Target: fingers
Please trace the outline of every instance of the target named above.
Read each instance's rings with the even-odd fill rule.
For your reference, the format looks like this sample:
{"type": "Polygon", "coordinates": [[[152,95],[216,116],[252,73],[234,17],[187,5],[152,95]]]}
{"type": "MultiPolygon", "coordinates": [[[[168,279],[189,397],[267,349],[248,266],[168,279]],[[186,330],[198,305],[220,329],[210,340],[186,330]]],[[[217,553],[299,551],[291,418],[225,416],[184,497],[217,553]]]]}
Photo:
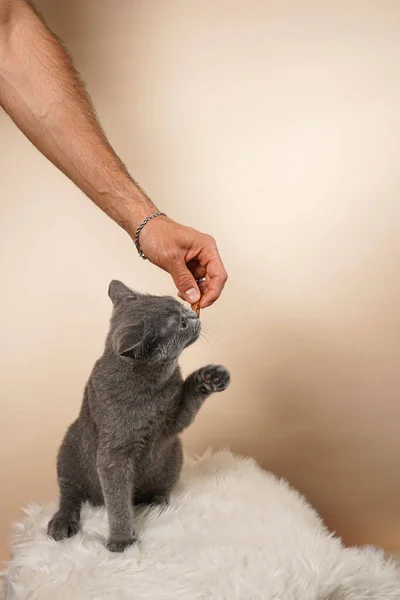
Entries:
{"type": "Polygon", "coordinates": [[[189,270],[193,275],[196,281],[205,277],[207,272],[205,267],[199,263],[198,259],[194,259],[187,262],[187,267],[189,270]]]}
{"type": "Polygon", "coordinates": [[[178,296],[191,304],[197,303],[200,298],[200,291],[193,275],[189,270],[182,256],[180,257],[171,265],[170,273],[178,290],[178,296]]]}
{"type": "MultiPolygon", "coordinates": [[[[211,306],[220,296],[228,277],[214,241],[211,237],[214,246],[210,249],[208,245],[200,254],[198,258],[190,261],[186,265],[194,277],[197,287],[200,291],[201,295],[201,299],[200,306],[202,309],[211,306]],[[198,280],[205,278],[205,280],[199,283],[198,280]]],[[[182,300],[186,300],[187,295],[183,292],[179,291],[178,295],[182,300]]]]}
{"type": "MultiPolygon", "coordinates": [[[[208,279],[205,274],[205,270],[203,270],[204,274],[200,276],[200,275],[196,274],[195,276],[195,280],[200,291],[202,297],[207,287],[207,281],[208,279]]],[[[178,296],[181,300],[186,301],[185,295],[180,292],[178,292],[178,296]]]]}
{"type": "Polygon", "coordinates": [[[200,306],[202,308],[206,308],[213,304],[220,296],[225,285],[228,277],[221,260],[218,255],[218,258],[214,258],[207,266],[207,285],[204,293],[202,296],[200,306]]]}
{"type": "Polygon", "coordinates": [[[209,238],[209,244],[205,251],[200,253],[199,257],[199,261],[206,271],[206,276],[205,289],[202,295],[200,307],[202,308],[206,308],[214,303],[220,296],[228,278],[227,274],[220,256],[215,242],[213,238],[209,238]]]}

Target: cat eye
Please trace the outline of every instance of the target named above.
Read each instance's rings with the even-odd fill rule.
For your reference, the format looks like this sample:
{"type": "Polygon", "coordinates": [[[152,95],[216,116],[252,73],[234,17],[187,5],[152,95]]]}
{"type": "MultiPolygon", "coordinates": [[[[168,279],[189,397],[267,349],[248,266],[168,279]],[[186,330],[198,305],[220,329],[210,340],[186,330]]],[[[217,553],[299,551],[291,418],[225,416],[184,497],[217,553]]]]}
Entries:
{"type": "Polygon", "coordinates": [[[181,319],[181,328],[186,329],[188,326],[187,320],[183,317],[181,319]]]}

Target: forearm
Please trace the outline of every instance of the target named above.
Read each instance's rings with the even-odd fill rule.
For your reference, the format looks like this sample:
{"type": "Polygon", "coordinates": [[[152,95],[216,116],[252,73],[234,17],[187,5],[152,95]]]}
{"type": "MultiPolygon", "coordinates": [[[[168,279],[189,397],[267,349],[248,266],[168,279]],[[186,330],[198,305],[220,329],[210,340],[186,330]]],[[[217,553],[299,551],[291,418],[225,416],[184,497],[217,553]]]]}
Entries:
{"type": "Polygon", "coordinates": [[[198,372],[195,372],[188,377],[184,382],[177,411],[174,417],[172,425],[173,433],[181,433],[192,424],[196,416],[204,402],[210,394],[209,390],[201,389],[199,382],[198,372]]]}
{"type": "Polygon", "coordinates": [[[65,174],[95,203],[131,235],[144,217],[155,210],[154,206],[137,184],[131,178],[111,147],[100,127],[90,100],[68,54],[26,0],[0,0],[0,104],[21,130],[42,153],[65,174]]]}
{"type": "Polygon", "coordinates": [[[109,533],[108,548],[113,551],[121,551],[126,547],[134,542],[133,531],[133,502],[134,470],[132,462],[129,457],[122,455],[120,451],[116,453],[111,450],[100,445],[97,451],[97,458],[96,462],[97,472],[99,476],[105,504],[107,510],[109,525],[109,533]]]}

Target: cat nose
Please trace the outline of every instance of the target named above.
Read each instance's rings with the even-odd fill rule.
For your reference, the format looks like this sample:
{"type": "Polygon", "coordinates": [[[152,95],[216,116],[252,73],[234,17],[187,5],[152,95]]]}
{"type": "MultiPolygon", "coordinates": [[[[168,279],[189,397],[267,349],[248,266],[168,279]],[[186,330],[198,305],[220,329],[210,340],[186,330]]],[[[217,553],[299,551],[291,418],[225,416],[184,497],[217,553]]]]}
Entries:
{"type": "Polygon", "coordinates": [[[195,320],[198,318],[195,312],[191,310],[186,312],[183,315],[183,319],[194,320],[195,320]]]}

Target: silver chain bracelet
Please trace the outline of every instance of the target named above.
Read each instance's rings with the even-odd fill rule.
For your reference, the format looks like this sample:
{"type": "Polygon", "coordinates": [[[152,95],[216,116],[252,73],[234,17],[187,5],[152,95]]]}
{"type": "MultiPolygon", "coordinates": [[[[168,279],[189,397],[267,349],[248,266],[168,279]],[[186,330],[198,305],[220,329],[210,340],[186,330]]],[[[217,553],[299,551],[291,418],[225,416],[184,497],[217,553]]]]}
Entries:
{"type": "Polygon", "coordinates": [[[139,255],[142,259],[146,260],[147,258],[142,250],[140,246],[139,239],[139,237],[140,233],[145,225],[150,221],[155,218],[159,216],[167,216],[165,212],[158,211],[154,213],[145,218],[140,224],[137,229],[135,235],[135,244],[139,255]]]}

